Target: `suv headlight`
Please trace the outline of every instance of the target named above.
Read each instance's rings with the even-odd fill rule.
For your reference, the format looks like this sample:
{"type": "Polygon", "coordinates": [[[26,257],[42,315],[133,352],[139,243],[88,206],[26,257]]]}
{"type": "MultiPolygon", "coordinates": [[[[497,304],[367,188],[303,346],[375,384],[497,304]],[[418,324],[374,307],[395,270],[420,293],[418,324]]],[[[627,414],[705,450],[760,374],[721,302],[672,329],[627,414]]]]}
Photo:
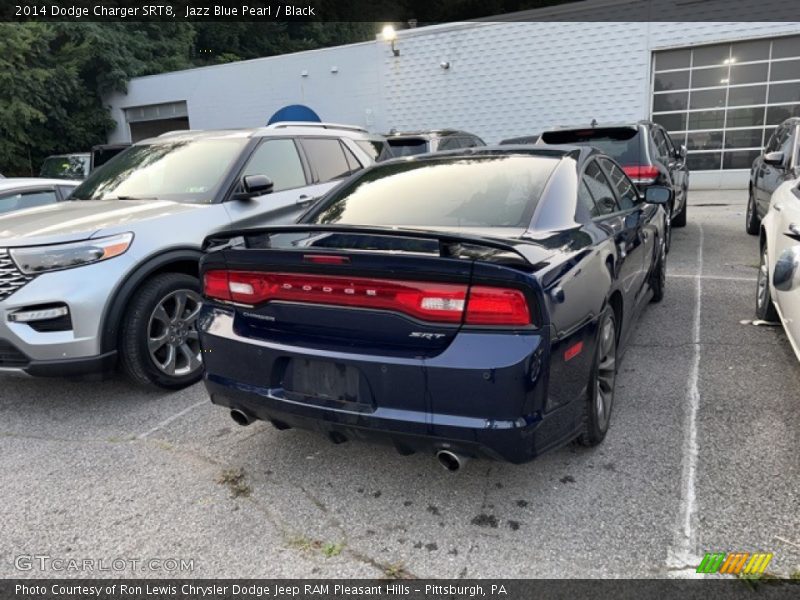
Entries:
{"type": "Polygon", "coordinates": [[[118,235],[70,243],[9,249],[9,253],[17,266],[24,274],[33,275],[45,272],[73,268],[109,259],[120,255],[127,251],[133,239],[133,233],[126,233],[118,235]]]}

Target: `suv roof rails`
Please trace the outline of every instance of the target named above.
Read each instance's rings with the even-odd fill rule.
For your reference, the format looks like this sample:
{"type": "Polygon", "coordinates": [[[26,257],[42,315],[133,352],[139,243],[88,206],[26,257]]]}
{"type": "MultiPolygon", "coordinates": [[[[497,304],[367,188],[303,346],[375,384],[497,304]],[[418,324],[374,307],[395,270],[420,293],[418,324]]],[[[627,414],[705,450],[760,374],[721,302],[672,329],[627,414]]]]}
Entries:
{"type": "Polygon", "coordinates": [[[270,124],[265,127],[268,129],[275,129],[293,127],[299,127],[346,130],[367,133],[369,132],[366,128],[359,126],[322,122],[288,121],[281,121],[270,124]]]}

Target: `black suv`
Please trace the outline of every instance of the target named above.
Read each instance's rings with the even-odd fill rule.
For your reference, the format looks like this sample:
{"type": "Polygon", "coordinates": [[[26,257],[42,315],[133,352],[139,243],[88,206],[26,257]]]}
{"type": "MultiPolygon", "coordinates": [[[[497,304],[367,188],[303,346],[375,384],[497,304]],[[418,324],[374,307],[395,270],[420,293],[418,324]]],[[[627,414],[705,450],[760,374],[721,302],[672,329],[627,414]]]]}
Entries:
{"type": "Polygon", "coordinates": [[[393,130],[385,136],[395,157],[402,157],[441,151],[452,150],[482,146],[486,145],[484,141],[476,135],[463,131],[447,129],[440,130],[430,130],[410,132],[397,132],[393,130]]]}
{"type": "Polygon", "coordinates": [[[592,145],[612,157],[622,166],[624,171],[641,190],[652,185],[660,185],[670,187],[674,190],[672,206],[668,207],[672,225],[676,227],[685,227],[687,215],[687,194],[689,171],[686,162],[686,147],[675,145],[664,128],[653,122],[642,120],[634,123],[599,125],[594,122],[590,126],[553,129],[541,134],[538,144],[592,145]]]}
{"type": "Polygon", "coordinates": [[[761,220],[768,211],[772,194],[776,188],[786,181],[797,177],[798,165],[798,127],[800,127],[800,117],[794,117],[786,120],[777,127],[768,141],[763,153],[755,159],[751,168],[749,187],[749,195],[746,219],[746,231],[753,235],[758,234],[761,220]]]}

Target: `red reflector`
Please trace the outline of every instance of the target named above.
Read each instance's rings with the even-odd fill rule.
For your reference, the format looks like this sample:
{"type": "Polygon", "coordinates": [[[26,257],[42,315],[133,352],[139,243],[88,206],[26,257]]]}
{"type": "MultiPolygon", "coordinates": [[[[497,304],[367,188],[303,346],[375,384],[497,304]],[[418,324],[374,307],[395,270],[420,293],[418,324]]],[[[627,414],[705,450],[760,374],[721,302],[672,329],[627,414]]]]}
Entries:
{"type": "Polygon", "coordinates": [[[572,359],[582,352],[583,346],[583,342],[578,342],[567,349],[564,354],[564,358],[565,362],[572,359]]]}
{"type": "Polygon", "coordinates": [[[530,314],[527,302],[521,291],[515,289],[499,288],[484,286],[473,286],[470,291],[465,322],[469,324],[482,325],[530,325],[530,314]]]}
{"type": "Polygon", "coordinates": [[[638,180],[654,180],[658,178],[659,172],[657,167],[650,165],[630,165],[626,166],[623,166],[623,170],[631,179],[638,180]]]}
{"type": "Polygon", "coordinates": [[[303,255],[303,261],[318,264],[345,264],[350,262],[350,257],[333,255],[303,255]]]}

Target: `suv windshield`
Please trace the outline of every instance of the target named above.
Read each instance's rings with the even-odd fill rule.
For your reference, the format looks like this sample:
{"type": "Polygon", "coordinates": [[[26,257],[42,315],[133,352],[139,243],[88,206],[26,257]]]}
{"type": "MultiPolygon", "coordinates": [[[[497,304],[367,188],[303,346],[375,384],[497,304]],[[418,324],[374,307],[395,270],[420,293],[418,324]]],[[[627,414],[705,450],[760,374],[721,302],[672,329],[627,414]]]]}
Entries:
{"type": "Polygon", "coordinates": [[[401,157],[428,153],[428,143],[426,139],[422,138],[391,138],[387,140],[392,149],[392,154],[396,157],[401,157]]]}
{"type": "Polygon", "coordinates": [[[89,155],[62,155],[60,156],[51,156],[45,159],[40,170],[39,176],[45,178],[61,179],[82,180],[88,172],[89,159],[89,155]]]}
{"type": "Polygon", "coordinates": [[[642,137],[639,127],[616,127],[612,128],[598,128],[548,131],[541,135],[541,141],[547,144],[585,145],[594,147],[613,158],[622,165],[632,165],[643,164],[646,158],[643,148],[642,137]]]}
{"type": "Polygon", "coordinates": [[[147,200],[157,199],[193,203],[212,203],[223,179],[247,143],[247,139],[237,138],[233,139],[205,139],[165,141],[133,146],[113,158],[100,169],[94,172],[72,193],[71,200],[114,200],[118,199],[147,200]]]}
{"type": "Polygon", "coordinates": [[[374,167],[335,193],[330,199],[304,219],[304,223],[400,226],[425,228],[438,227],[527,227],[546,183],[559,159],[547,157],[499,156],[494,157],[454,158],[393,163],[374,167]]]}

